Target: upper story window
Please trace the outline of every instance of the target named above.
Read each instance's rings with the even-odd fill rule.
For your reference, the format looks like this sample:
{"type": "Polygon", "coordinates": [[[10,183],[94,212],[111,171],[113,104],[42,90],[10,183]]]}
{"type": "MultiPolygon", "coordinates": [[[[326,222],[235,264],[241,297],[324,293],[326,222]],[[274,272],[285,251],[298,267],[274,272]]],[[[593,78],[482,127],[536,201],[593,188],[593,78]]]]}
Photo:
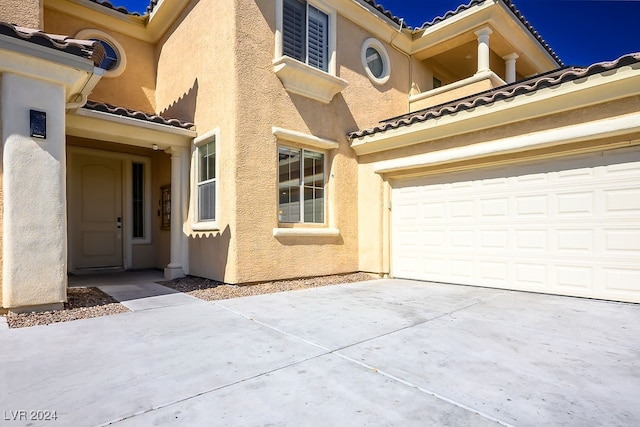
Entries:
{"type": "Polygon", "coordinates": [[[93,38],[91,40],[99,42],[103,47],[105,49],[106,55],[99,67],[108,71],[114,69],[118,65],[119,57],[116,49],[110,44],[106,41],[101,39],[93,38]]]}
{"type": "Polygon", "coordinates": [[[390,59],[386,49],[382,43],[376,39],[370,38],[363,43],[361,50],[361,60],[367,75],[374,83],[379,85],[384,84],[389,80],[390,74],[390,59]]]}
{"type": "Polygon", "coordinates": [[[283,7],[283,54],[296,59],[309,65],[328,72],[329,62],[329,15],[304,0],[284,0],[283,7]]]}
{"type": "Polygon", "coordinates": [[[337,12],[320,0],[276,0],[275,56],[273,60],[274,70],[288,92],[329,104],[334,96],[343,90],[347,86],[348,82],[337,76],[336,49],[336,32],[337,12]]]}
{"type": "Polygon", "coordinates": [[[100,43],[106,51],[106,55],[99,68],[106,70],[104,77],[117,77],[123,73],[126,67],[126,56],[123,46],[111,35],[96,29],[85,29],[78,32],[75,36],[75,38],[96,41],[100,43]]]}

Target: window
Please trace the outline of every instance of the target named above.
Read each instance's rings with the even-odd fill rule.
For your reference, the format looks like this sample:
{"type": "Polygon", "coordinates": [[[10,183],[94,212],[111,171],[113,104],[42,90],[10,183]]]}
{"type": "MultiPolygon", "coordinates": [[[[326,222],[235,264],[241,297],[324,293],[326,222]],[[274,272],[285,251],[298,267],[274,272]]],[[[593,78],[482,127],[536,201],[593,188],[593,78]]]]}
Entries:
{"type": "Polygon", "coordinates": [[[126,57],[123,46],[111,35],[96,29],[84,29],[75,34],[75,38],[80,39],[91,40],[99,42],[103,47],[105,49],[106,55],[99,67],[105,70],[104,77],[116,77],[122,74],[126,66],[126,57]]]}
{"type": "Polygon", "coordinates": [[[325,223],[325,191],[324,154],[302,149],[295,149],[284,147],[279,147],[279,215],[279,221],[283,223],[295,223],[299,222],[310,223],[325,223]]]}
{"type": "Polygon", "coordinates": [[[144,238],[144,192],[144,164],[133,162],[132,165],[132,209],[132,238],[144,238]]]}
{"type": "Polygon", "coordinates": [[[390,60],[387,52],[383,44],[379,41],[370,37],[363,43],[361,51],[361,61],[369,78],[376,84],[383,84],[387,82],[390,76],[390,60]]]}
{"type": "Polygon", "coordinates": [[[433,77],[433,89],[440,88],[442,85],[442,81],[435,77],[433,77]]]}
{"type": "Polygon", "coordinates": [[[323,71],[329,71],[329,15],[303,0],[284,0],[283,7],[283,51],[284,55],[291,57],[323,71]]]}
{"type": "Polygon", "coordinates": [[[216,165],[215,138],[214,140],[202,145],[197,148],[197,157],[198,161],[197,168],[197,209],[198,221],[215,221],[216,195],[216,165]]]}
{"type": "Polygon", "coordinates": [[[113,69],[117,66],[119,58],[116,49],[110,44],[107,41],[95,38],[90,39],[99,42],[103,47],[105,49],[106,55],[99,67],[108,71],[113,69]]]}

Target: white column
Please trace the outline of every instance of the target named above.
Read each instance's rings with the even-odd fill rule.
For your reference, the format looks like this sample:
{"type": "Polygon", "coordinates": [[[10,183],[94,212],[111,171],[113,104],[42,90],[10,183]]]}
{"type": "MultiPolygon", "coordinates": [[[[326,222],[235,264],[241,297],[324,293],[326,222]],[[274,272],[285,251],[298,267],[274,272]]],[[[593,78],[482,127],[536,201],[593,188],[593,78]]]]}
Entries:
{"type": "Polygon", "coordinates": [[[474,32],[477,37],[478,43],[478,53],[477,57],[478,63],[478,72],[490,70],[490,59],[489,38],[493,31],[488,27],[484,27],[474,32]]]}
{"type": "Polygon", "coordinates": [[[502,57],[505,61],[505,81],[508,83],[514,83],[516,80],[516,61],[519,57],[519,54],[513,53],[502,57]]]}
{"type": "Polygon", "coordinates": [[[183,220],[182,203],[183,194],[182,193],[182,163],[185,153],[185,149],[175,148],[169,148],[166,152],[171,155],[171,221],[170,244],[170,262],[164,271],[164,277],[168,280],[186,276],[182,264],[182,251],[183,241],[182,236],[183,232],[182,227],[183,220]]]}

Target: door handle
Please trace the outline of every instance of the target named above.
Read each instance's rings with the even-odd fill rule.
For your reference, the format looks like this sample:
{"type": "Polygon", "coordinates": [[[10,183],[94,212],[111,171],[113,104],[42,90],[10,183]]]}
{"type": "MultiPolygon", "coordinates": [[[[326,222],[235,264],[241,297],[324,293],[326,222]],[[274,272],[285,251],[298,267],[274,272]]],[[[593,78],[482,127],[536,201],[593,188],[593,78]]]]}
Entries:
{"type": "Polygon", "coordinates": [[[121,217],[117,217],[117,219],[116,223],[117,229],[121,229],[122,227],[122,219],[121,217]]]}

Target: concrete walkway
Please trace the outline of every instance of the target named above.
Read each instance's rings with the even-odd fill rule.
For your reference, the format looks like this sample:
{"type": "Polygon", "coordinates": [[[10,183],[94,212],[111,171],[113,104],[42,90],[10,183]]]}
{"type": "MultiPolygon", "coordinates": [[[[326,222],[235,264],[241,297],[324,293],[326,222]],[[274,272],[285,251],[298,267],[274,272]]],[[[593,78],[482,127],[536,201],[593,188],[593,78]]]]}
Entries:
{"type": "Polygon", "coordinates": [[[97,285],[134,306],[132,313],[22,329],[0,330],[0,425],[120,426],[303,425],[416,425],[640,425],[640,305],[627,304],[398,280],[383,280],[207,303],[157,288],[147,298],[145,281],[97,285]],[[57,421],[30,422],[31,411],[56,411],[57,421]],[[22,416],[24,410],[28,420],[11,420],[22,416]]]}

